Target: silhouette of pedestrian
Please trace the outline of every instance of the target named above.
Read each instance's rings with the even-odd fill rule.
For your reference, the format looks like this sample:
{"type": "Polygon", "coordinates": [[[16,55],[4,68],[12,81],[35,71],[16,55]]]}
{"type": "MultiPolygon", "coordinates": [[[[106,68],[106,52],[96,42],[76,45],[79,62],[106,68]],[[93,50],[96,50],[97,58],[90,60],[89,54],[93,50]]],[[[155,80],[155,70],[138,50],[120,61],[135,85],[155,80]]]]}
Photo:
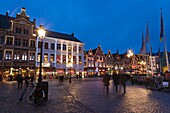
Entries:
{"type": "Polygon", "coordinates": [[[111,77],[107,74],[105,75],[103,75],[104,88],[105,86],[106,88],[107,94],[109,92],[109,88],[110,82],[109,84],[110,78],[111,77]]]}
{"type": "Polygon", "coordinates": [[[21,74],[19,74],[16,76],[17,84],[18,82],[18,87],[16,88],[20,89],[18,88],[22,89],[22,87],[23,79],[21,74]]]}
{"type": "Polygon", "coordinates": [[[112,75],[113,79],[114,85],[116,89],[116,92],[118,92],[119,79],[119,75],[115,73],[113,73],[113,77],[112,75]]]}
{"type": "Polygon", "coordinates": [[[122,74],[124,73],[120,74],[120,81],[123,86],[124,92],[125,94],[126,92],[126,83],[128,79],[128,75],[126,74],[122,74]]]}
{"type": "Polygon", "coordinates": [[[29,78],[27,74],[24,79],[25,81],[25,87],[28,87],[29,82],[29,78]]]}

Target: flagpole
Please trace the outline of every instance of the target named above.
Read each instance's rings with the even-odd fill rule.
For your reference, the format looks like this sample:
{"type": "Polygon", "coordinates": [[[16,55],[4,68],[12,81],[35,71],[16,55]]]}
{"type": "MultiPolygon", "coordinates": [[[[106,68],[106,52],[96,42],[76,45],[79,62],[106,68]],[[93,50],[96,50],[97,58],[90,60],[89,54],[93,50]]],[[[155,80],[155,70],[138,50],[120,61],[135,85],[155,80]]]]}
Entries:
{"type": "Polygon", "coordinates": [[[170,71],[169,66],[168,56],[167,52],[166,39],[166,35],[164,33],[164,45],[165,51],[166,61],[168,73],[170,71]]]}
{"type": "Polygon", "coordinates": [[[162,9],[161,7],[161,25],[160,36],[160,40],[161,42],[163,37],[164,39],[164,46],[166,59],[167,69],[167,71],[170,71],[169,66],[168,56],[167,51],[166,40],[166,36],[164,31],[163,22],[162,9]]]}

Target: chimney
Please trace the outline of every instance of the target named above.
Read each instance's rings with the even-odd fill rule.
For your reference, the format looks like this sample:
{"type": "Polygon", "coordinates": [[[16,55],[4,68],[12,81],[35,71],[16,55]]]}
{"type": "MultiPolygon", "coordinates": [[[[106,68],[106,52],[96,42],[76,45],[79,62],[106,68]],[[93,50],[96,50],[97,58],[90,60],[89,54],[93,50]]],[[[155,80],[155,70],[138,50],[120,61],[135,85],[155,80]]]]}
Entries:
{"type": "Polygon", "coordinates": [[[70,34],[74,37],[74,33],[70,34]]]}
{"type": "Polygon", "coordinates": [[[10,13],[6,12],[6,19],[8,19],[8,14],[10,13]]]}
{"type": "Polygon", "coordinates": [[[33,19],[34,29],[36,26],[36,19],[33,19]]]}

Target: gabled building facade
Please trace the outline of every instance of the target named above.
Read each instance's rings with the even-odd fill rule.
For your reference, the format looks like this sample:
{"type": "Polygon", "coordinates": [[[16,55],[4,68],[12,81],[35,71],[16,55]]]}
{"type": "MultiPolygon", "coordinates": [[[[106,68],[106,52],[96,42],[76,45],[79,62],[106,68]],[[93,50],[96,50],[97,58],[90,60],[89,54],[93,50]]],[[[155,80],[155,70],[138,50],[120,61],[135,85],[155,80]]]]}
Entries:
{"type": "Polygon", "coordinates": [[[87,62],[87,67],[85,69],[86,76],[101,76],[105,74],[106,73],[106,69],[105,56],[102,50],[100,45],[99,44],[97,48],[92,50],[91,48],[87,53],[87,57],[88,56],[87,61],[88,63],[87,62]]]}
{"type": "Polygon", "coordinates": [[[26,9],[22,7],[21,12],[22,13],[18,13],[15,18],[8,15],[8,13],[5,14],[7,15],[0,15],[0,74],[1,74],[5,77],[9,77],[7,76],[11,75],[14,77],[15,77],[17,73],[27,74],[32,73],[34,73],[35,66],[35,62],[36,44],[36,36],[34,31],[35,25],[35,18],[34,21],[30,21],[30,17],[26,15],[26,9]]]}
{"type": "Polygon", "coordinates": [[[114,58],[110,50],[107,51],[109,52],[105,55],[106,69],[107,69],[106,73],[109,73],[107,74],[112,75],[114,70],[114,64],[113,66],[114,62],[114,58]]]}

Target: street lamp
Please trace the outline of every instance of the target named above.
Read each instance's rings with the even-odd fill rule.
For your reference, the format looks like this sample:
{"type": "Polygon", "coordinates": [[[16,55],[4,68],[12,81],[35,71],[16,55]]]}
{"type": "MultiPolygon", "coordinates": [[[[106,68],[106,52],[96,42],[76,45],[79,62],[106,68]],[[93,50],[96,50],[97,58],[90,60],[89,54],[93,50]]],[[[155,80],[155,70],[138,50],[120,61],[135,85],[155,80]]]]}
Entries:
{"type": "MultiPolygon", "coordinates": [[[[128,50],[127,55],[127,56],[129,59],[134,55],[134,54],[132,50],[128,50]]],[[[130,70],[131,68],[131,74],[132,72],[132,63],[130,59],[131,67],[130,70]]]]}
{"type": "Polygon", "coordinates": [[[40,42],[41,46],[40,50],[41,48],[40,55],[40,65],[39,74],[38,83],[41,83],[42,81],[42,60],[43,46],[43,39],[45,38],[45,34],[46,32],[43,26],[44,25],[40,25],[38,31],[38,35],[41,41],[40,42]]]}
{"type": "Polygon", "coordinates": [[[72,62],[68,62],[67,65],[68,68],[70,68],[70,72],[69,79],[69,83],[71,83],[71,67],[73,66],[72,62]]]}

